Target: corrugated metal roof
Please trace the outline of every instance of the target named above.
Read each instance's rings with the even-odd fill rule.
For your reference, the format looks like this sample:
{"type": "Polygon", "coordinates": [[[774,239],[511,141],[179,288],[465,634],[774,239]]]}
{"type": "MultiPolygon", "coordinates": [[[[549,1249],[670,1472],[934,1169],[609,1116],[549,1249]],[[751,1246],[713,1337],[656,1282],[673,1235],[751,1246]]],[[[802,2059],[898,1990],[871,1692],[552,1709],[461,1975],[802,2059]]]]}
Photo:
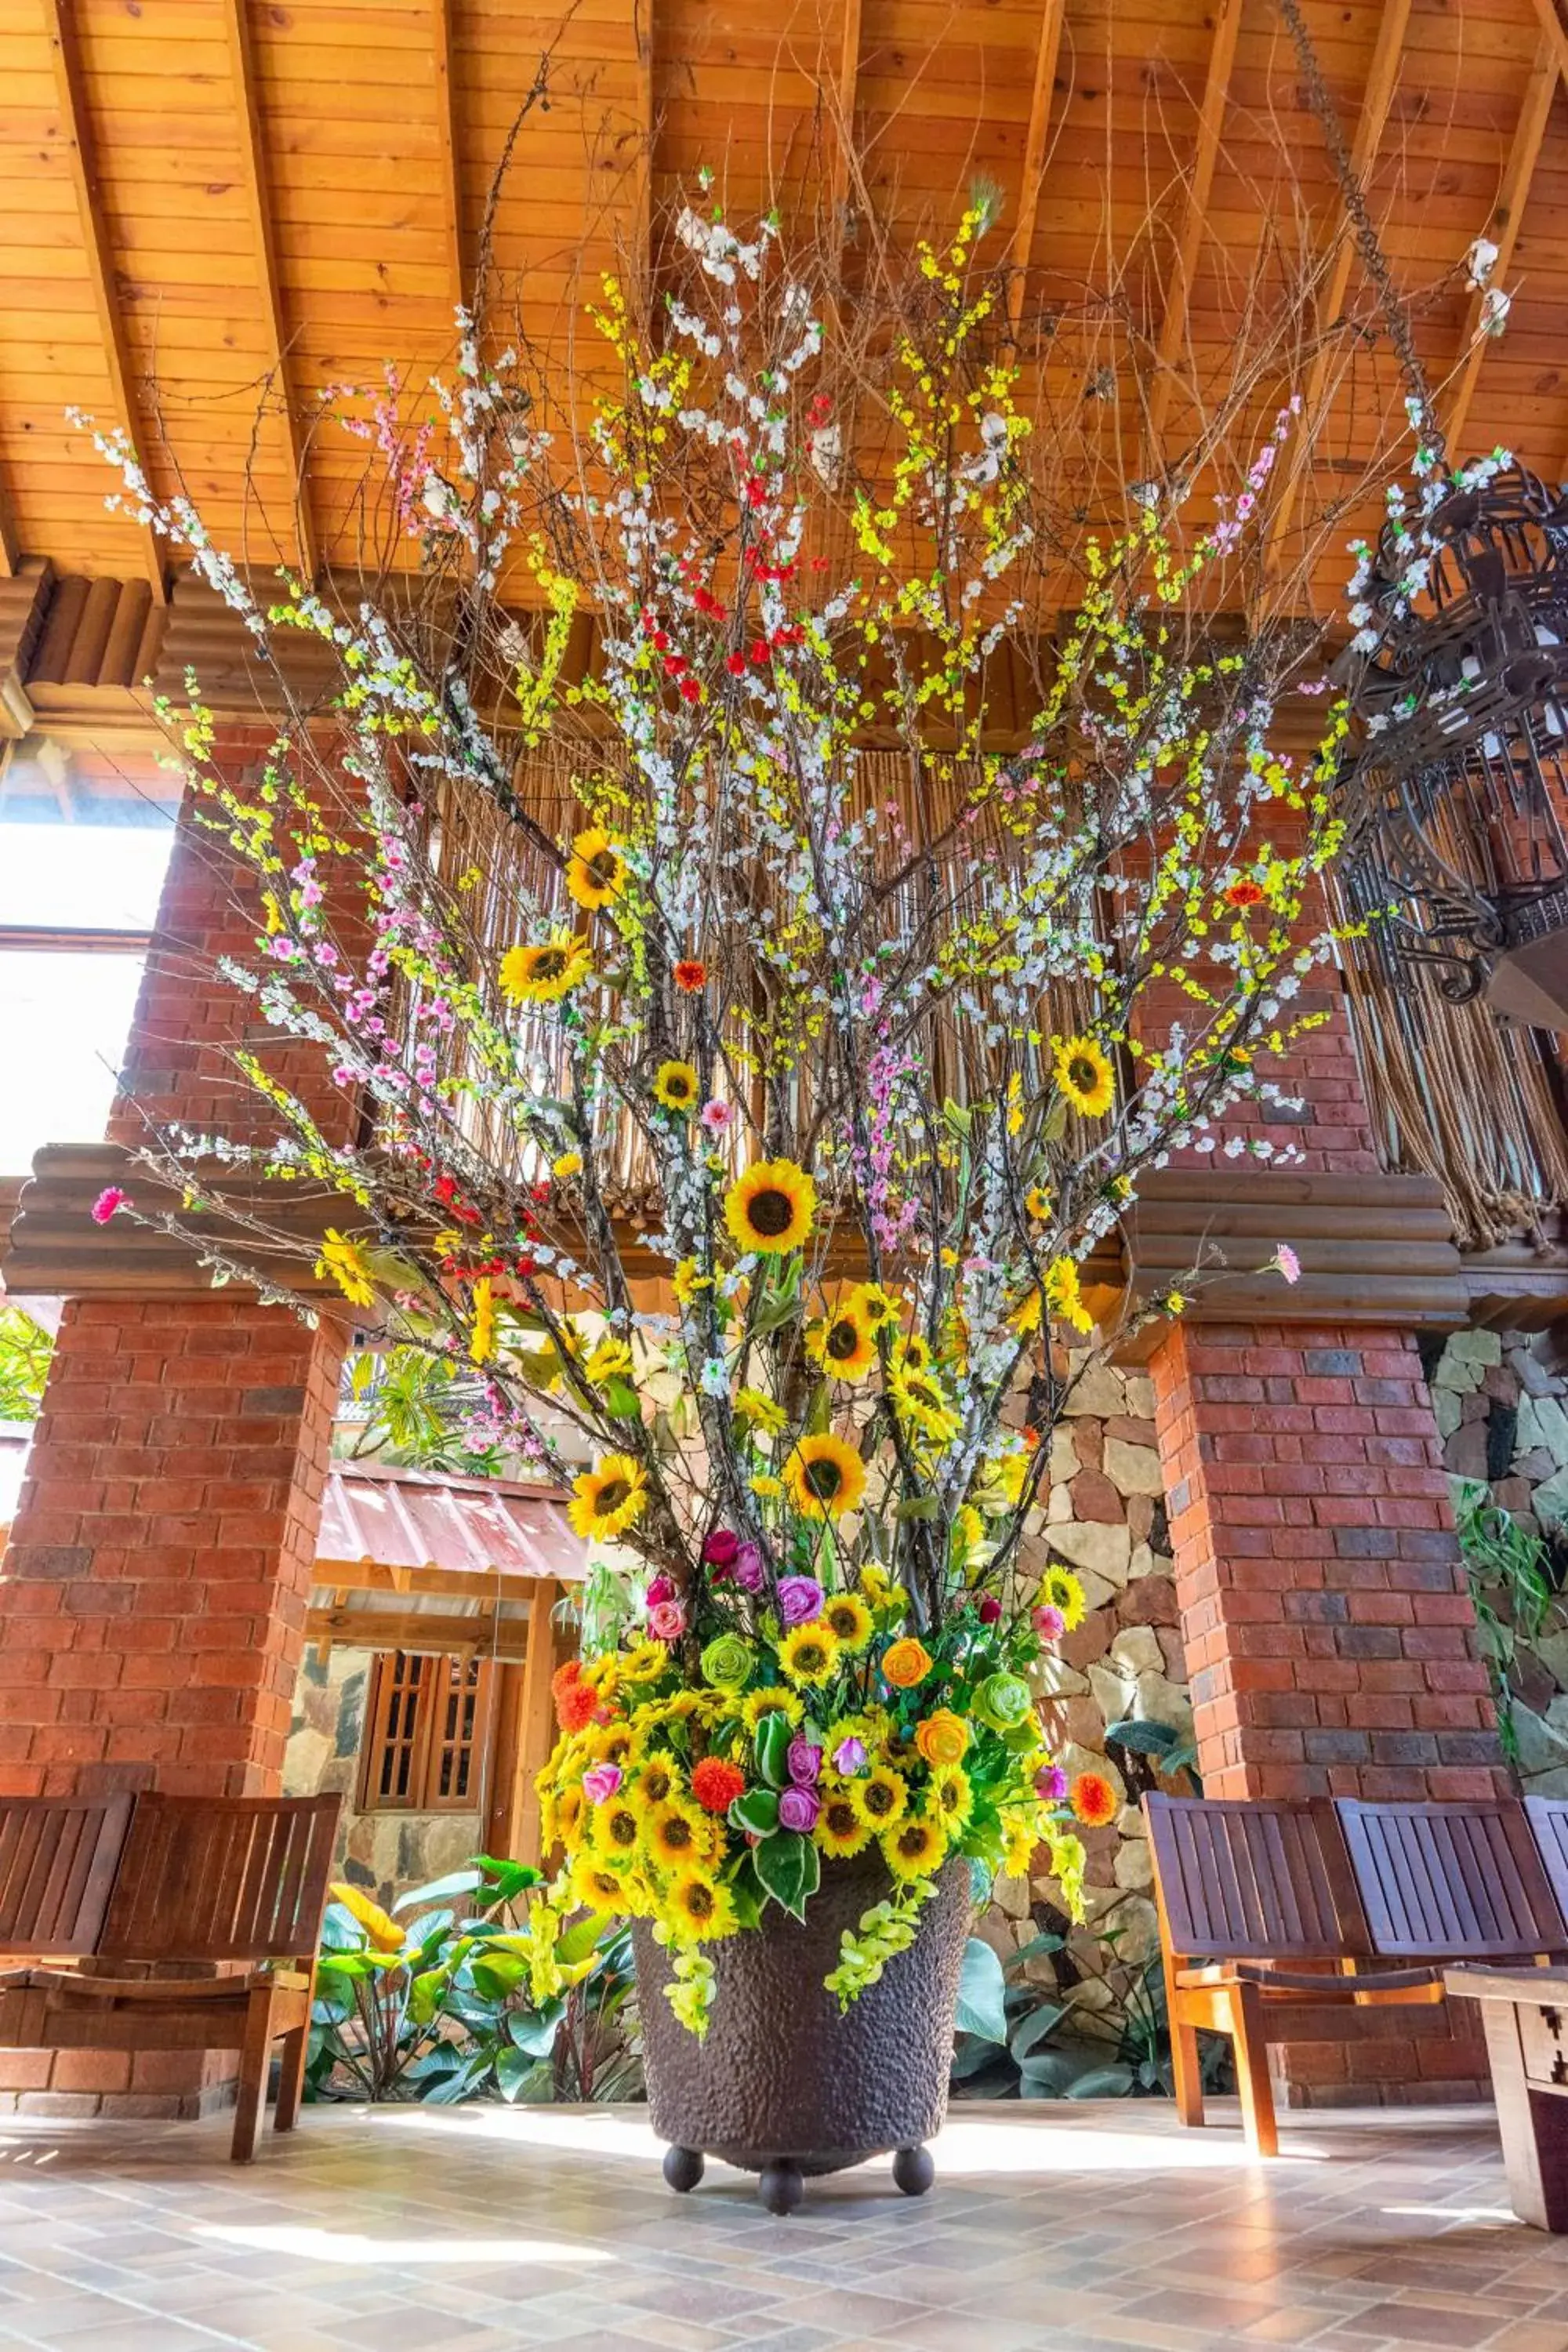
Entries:
{"type": "Polygon", "coordinates": [[[434,1569],[451,1572],[455,1579],[502,1574],[578,1581],[586,1574],[586,1547],[569,1527],[563,1500],[553,1488],[479,1478],[447,1477],[375,1465],[336,1462],[328,1472],[317,1549],[317,1579],[324,1569],[372,1561],[389,1568],[434,1569]]]}

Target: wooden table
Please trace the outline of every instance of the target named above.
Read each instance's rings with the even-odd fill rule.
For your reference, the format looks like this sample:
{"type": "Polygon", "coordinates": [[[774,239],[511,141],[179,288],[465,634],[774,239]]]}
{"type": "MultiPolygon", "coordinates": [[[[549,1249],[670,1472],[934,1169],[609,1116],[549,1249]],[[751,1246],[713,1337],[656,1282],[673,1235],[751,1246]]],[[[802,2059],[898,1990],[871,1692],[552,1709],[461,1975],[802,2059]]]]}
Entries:
{"type": "Polygon", "coordinates": [[[1510,1969],[1459,1966],[1445,1971],[1447,1993],[1480,2001],[1510,2197],[1516,2215],[1536,2228],[1568,2234],[1568,1973],[1560,1969],[1510,1969]]]}

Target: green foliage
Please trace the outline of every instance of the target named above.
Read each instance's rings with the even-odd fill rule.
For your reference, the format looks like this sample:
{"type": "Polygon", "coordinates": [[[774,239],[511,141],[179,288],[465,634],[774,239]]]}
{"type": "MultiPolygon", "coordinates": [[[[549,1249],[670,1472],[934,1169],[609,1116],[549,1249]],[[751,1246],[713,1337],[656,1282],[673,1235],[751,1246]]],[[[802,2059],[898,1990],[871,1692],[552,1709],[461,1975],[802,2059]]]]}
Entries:
{"type": "Polygon", "coordinates": [[[1561,1617],[1546,1540],[1522,1527],[1509,1511],[1496,1504],[1485,1482],[1467,1479],[1452,1481],[1457,1528],[1483,1654],[1489,1670],[1501,1743],[1510,1759],[1517,1759],[1518,1743],[1513,1714],[1512,1673],[1520,1647],[1533,1643],[1561,1617]]]}
{"type": "Polygon", "coordinates": [[[405,1927],[358,1895],[329,1905],[323,1928],[307,2073],[309,2096],[447,2104],[469,2097],[525,2101],[616,2099],[641,2095],[629,1933],[593,1916],[561,1929],[557,1916],[531,1900],[543,1874],[528,1865],[480,1855],[465,1868],[399,1897],[393,1913],[413,1915],[405,1927]]]}
{"type": "Polygon", "coordinates": [[[1142,1758],[1161,1776],[1171,1780],[1183,1770],[1190,1775],[1194,1790],[1201,1794],[1201,1782],[1196,1769],[1197,1753],[1195,1744],[1164,1723],[1141,1718],[1128,1718],[1106,1727],[1106,1745],[1121,1748],[1124,1756],[1142,1758]]]}
{"type": "Polygon", "coordinates": [[[53,1338],[19,1307],[0,1305],[0,1421],[28,1423],[36,1419],[40,1408],[53,1346],[53,1338]]]}
{"type": "Polygon", "coordinates": [[[918,1930],[920,1911],[934,1891],[930,1880],[915,1880],[899,1890],[893,1898],[877,1904],[862,1915],[856,1928],[842,1931],[839,1965],[824,1979],[826,1989],[837,1996],[841,2013],[866,1990],[879,1980],[888,1961],[910,1946],[918,1930]]]}
{"type": "Polygon", "coordinates": [[[707,2036],[716,1989],[715,1973],[711,1959],[705,1953],[689,1948],[677,1951],[672,1962],[673,1980],[666,1989],[666,1997],[675,2016],[700,2042],[707,2036]]]}
{"type": "Polygon", "coordinates": [[[357,1423],[348,1447],[348,1457],[451,1475],[501,1475],[508,1466],[500,1447],[492,1445],[471,1451],[464,1433],[477,1409],[484,1386],[473,1369],[412,1345],[354,1354],[344,1370],[345,1418],[357,1423]]]}

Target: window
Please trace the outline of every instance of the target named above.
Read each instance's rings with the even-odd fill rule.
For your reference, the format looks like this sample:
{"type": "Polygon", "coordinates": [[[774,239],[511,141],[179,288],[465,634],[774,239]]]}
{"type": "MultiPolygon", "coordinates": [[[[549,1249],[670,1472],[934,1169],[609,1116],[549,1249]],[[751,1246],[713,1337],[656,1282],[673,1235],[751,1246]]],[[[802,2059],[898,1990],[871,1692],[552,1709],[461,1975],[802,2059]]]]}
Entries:
{"type": "Polygon", "coordinates": [[[367,1701],[359,1802],[361,1811],[471,1810],[481,1803],[484,1760],[493,1716],[497,1670],[490,1660],[395,1653],[378,1655],[374,1662],[367,1701]]]}

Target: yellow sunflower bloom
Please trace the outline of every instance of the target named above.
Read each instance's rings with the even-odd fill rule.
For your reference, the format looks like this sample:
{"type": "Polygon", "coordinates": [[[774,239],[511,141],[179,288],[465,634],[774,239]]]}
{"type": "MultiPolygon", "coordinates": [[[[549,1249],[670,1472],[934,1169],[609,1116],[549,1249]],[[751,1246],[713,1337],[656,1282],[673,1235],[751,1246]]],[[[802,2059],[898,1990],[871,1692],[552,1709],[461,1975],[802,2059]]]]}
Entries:
{"type": "Polygon", "coordinates": [[[367,1308],[374,1305],[376,1297],[366,1259],[359,1245],[336,1229],[328,1228],[314,1269],[319,1277],[334,1279],[342,1294],[352,1304],[367,1308]]]}
{"type": "Polygon", "coordinates": [[[784,1409],[762,1391],[752,1387],[742,1387],[736,1393],[733,1405],[735,1413],[762,1433],[770,1437],[781,1434],[787,1425],[787,1416],[784,1409]]]}
{"type": "Polygon", "coordinates": [[[677,1060],[668,1060],[660,1065],[654,1077],[652,1090],[656,1099],[665,1108],[679,1112],[690,1111],[697,1104],[700,1094],[698,1075],[694,1066],[688,1063],[677,1060]]]}
{"type": "Polygon", "coordinates": [[[553,1803],[554,1833],[570,1853],[574,1851],[580,1841],[584,1815],[587,1801],[580,1785],[563,1788],[553,1803]]]}
{"type": "Polygon", "coordinates": [[[580,1173],[584,1165],[581,1154],[575,1151],[569,1151],[560,1155],[552,1161],[551,1171],[553,1178],[565,1181],[580,1173]]]}
{"type": "Polygon", "coordinates": [[[643,1819],[641,1809],[628,1802],[617,1792],[616,1796],[593,1809],[590,1843],[594,1853],[603,1859],[622,1864],[630,1861],[637,1851],[642,1835],[643,1819]]]}
{"type": "Polygon", "coordinates": [[[695,1257],[688,1257],[678,1263],[672,1280],[672,1286],[678,1305],[684,1308],[690,1307],[700,1291],[710,1286],[711,1277],[700,1275],[695,1257]]]}
{"type": "Polygon", "coordinates": [[[648,1758],[634,1773],[628,1784],[627,1802],[648,1811],[669,1801],[679,1794],[679,1775],[671,1759],[661,1755],[648,1758]]]}
{"type": "Polygon", "coordinates": [[[855,1448],[828,1432],[802,1436],[784,1466],[784,1484],[793,1507],[804,1517],[832,1520],[858,1506],[866,1486],[865,1465],[855,1448]]]}
{"type": "Polygon", "coordinates": [[[924,1815],[910,1815],[884,1833],[879,1840],[880,1850],[894,1877],[903,1883],[932,1875],[946,1857],[949,1838],[941,1822],[924,1815]]]}
{"type": "Polygon", "coordinates": [[[1054,1260],[1047,1270],[1044,1286],[1046,1298],[1052,1313],[1067,1322],[1079,1333],[1087,1334],[1094,1329],[1094,1319],[1082,1299],[1077,1265],[1070,1257],[1062,1256],[1054,1260]]]}
{"type": "Polygon", "coordinates": [[[783,1685],[773,1685],[750,1692],[742,1701],[741,1710],[742,1720],[747,1731],[754,1736],[762,1718],[770,1712],[784,1712],[794,1726],[798,1727],[804,1719],[804,1705],[797,1693],[783,1685]]]}
{"type": "Polygon", "coordinates": [[[1054,1205],[1051,1194],[1040,1186],[1037,1185],[1030,1188],[1025,1196],[1025,1208],[1030,1218],[1042,1224],[1049,1222],[1054,1213],[1054,1205]]]}
{"type": "Polygon", "coordinates": [[[623,1683],[642,1684],[657,1680],[669,1664],[669,1653],[667,1645],[650,1639],[639,1643],[618,1659],[620,1678],[623,1683]]]}
{"type": "Polygon", "coordinates": [[[782,1638],[778,1649],[780,1666],[792,1682],[803,1687],[818,1687],[830,1680],[839,1663],[839,1645],[820,1619],[791,1628],[782,1638]]]}
{"type": "Polygon", "coordinates": [[[489,1278],[482,1278],[474,1285],[472,1295],[473,1318],[468,1347],[469,1360],[481,1366],[489,1360],[495,1350],[497,1318],[492,1286],[489,1278]]]}
{"type": "Polygon", "coordinates": [[[839,1593],[828,1597],[821,1612],[821,1621],[832,1633],[843,1651],[852,1654],[862,1650],[871,1636],[874,1622],[870,1610],[858,1594],[839,1593]]]}
{"type": "Polygon", "coordinates": [[[876,1367],[879,1355],[871,1328],[857,1309],[844,1305],[809,1328],[806,1339],[807,1354],[831,1377],[848,1381],[858,1381],[876,1367]]]}
{"type": "Polygon", "coordinates": [[[660,1904],[660,1915],[676,1943],[689,1943],[714,1940],[736,1933],[739,1922],[729,1889],[699,1871],[683,1871],[672,1881],[660,1904]]]}
{"type": "Polygon", "coordinates": [[[607,1914],[624,1912],[627,1907],[627,1890],[620,1872],[594,1852],[584,1852],[574,1861],[570,1874],[571,1892],[578,1903],[592,1911],[607,1914]]]}
{"type": "Polygon", "coordinates": [[[869,1830],[879,1834],[891,1828],[904,1817],[909,1801],[908,1784],[902,1775],[890,1766],[879,1765],[851,1785],[855,1801],[869,1830]]]}
{"type": "Polygon", "coordinates": [[[784,1255],[801,1246],[811,1232],[817,1202],[813,1178],[790,1160],[754,1162],[728,1190],[723,1209],[728,1229],[740,1250],[772,1255],[784,1255]]]}
{"type": "Polygon", "coordinates": [[[510,1002],[558,1002],[583,982],[591,968],[591,951],[585,940],[567,934],[536,944],[513,946],[502,958],[498,973],[501,993],[510,1002]]]}
{"type": "Polygon", "coordinates": [[[1040,1328],[1042,1307],[1042,1297],[1039,1287],[1031,1288],[1009,1315],[1009,1327],[1017,1337],[1026,1338],[1033,1336],[1040,1328]]]}
{"type": "Polygon", "coordinates": [[[714,1858],[715,1842],[711,1825],[700,1810],[679,1798],[671,1798],[650,1810],[643,1828],[644,1852],[660,1868],[670,1871],[699,1869],[714,1858]]]}
{"type": "Polygon", "coordinates": [[[895,1371],[889,1384],[889,1392],[899,1418],[937,1445],[949,1444],[961,1428],[961,1419],[933,1370],[905,1364],[895,1371]]]}
{"type": "Polygon", "coordinates": [[[574,1531],[588,1541],[609,1540],[631,1526],[646,1506],[646,1472],[632,1457],[621,1454],[602,1457],[591,1471],[581,1473],[574,1482],[574,1499],[568,1507],[568,1517],[574,1531]]]}
{"type": "Polygon", "coordinates": [[[1087,1606],[1085,1590],[1079,1578],[1070,1569],[1052,1562],[1043,1570],[1036,1595],[1036,1604],[1048,1605],[1058,1610],[1063,1618],[1065,1630],[1070,1632],[1082,1622],[1087,1606]]]}
{"type": "Polygon", "coordinates": [[[602,908],[622,894],[629,876],[622,846],[605,829],[594,826],[576,835],[566,871],[566,887],[574,903],[589,911],[602,908]]]}
{"type": "Polygon", "coordinates": [[[1073,1108],[1084,1117],[1100,1118],[1112,1107],[1115,1096],[1114,1076],[1110,1061],[1099,1043],[1091,1037],[1081,1035],[1057,1042],[1055,1053],[1055,1072],[1058,1088],[1073,1108]]]}
{"type": "Polygon", "coordinates": [[[954,1763],[939,1767],[931,1775],[930,1803],[935,1817],[942,1822],[951,1836],[966,1822],[973,1809],[973,1790],[969,1777],[961,1765],[954,1763]]]}
{"type": "Polygon", "coordinates": [[[921,1333],[910,1332],[900,1341],[894,1352],[895,1368],[902,1371],[927,1370],[933,1362],[932,1350],[928,1340],[921,1333]]]}
{"type": "Polygon", "coordinates": [[[783,1494],[784,1488],[782,1480],[770,1473],[759,1473],[750,1480],[751,1490],[761,1498],[773,1498],[783,1494]]]}
{"type": "Polygon", "coordinates": [[[851,1792],[847,1789],[827,1794],[822,1804],[814,1832],[818,1846],[829,1858],[848,1858],[862,1852],[870,1842],[874,1832],[871,1825],[861,1813],[851,1792]]]}
{"type": "Polygon", "coordinates": [[[874,1330],[883,1324],[896,1320],[900,1311],[900,1302],[879,1285],[867,1283],[856,1286],[846,1303],[874,1330]]]}

